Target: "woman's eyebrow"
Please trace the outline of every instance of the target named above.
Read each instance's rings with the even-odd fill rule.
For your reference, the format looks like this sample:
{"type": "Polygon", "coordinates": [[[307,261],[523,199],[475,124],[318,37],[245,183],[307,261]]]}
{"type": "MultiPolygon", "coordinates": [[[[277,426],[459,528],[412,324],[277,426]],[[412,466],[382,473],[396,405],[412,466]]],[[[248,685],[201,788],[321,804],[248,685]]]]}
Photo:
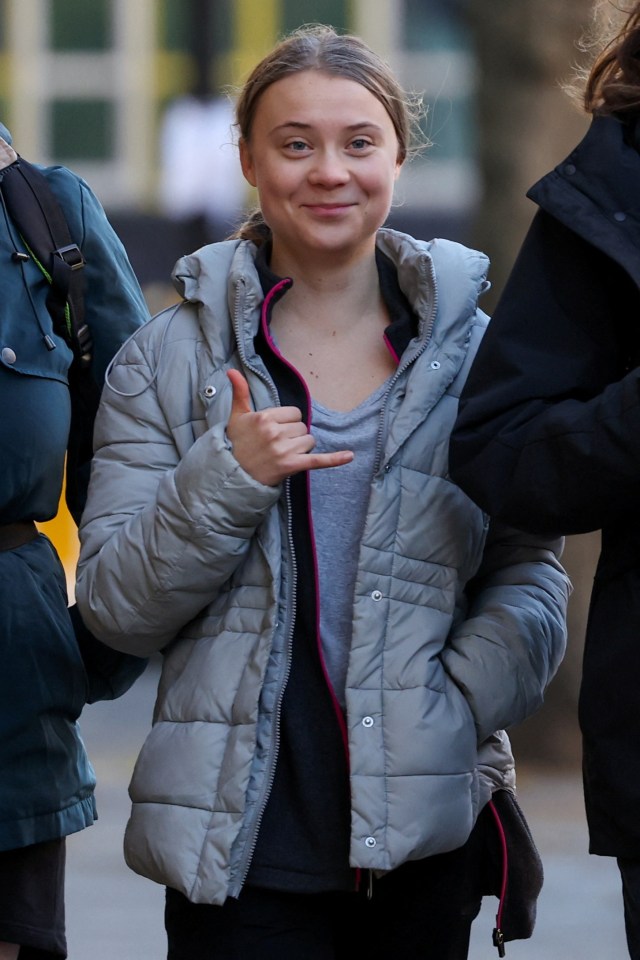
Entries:
{"type": "MultiPolygon", "coordinates": [[[[271,133],[290,128],[302,130],[306,130],[313,129],[315,125],[301,121],[289,120],[277,125],[269,132],[271,133]]],[[[369,120],[363,120],[350,124],[346,125],[343,129],[350,132],[366,128],[381,131],[382,129],[379,124],[369,120]]]]}

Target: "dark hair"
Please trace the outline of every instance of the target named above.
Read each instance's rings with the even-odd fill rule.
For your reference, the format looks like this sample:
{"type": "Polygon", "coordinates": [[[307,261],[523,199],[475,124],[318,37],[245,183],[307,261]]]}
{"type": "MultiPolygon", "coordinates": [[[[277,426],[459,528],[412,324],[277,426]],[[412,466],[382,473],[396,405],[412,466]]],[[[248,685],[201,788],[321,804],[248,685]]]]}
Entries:
{"type": "Polygon", "coordinates": [[[592,38],[583,40],[582,48],[595,50],[595,57],[589,70],[583,71],[580,101],[585,110],[592,114],[621,114],[640,110],[640,2],[635,2],[631,5],[619,5],[611,0],[598,0],[594,8],[594,22],[596,26],[592,38]]]}
{"type": "MultiPolygon", "coordinates": [[[[329,75],[353,80],[366,88],[382,103],[393,124],[398,142],[398,161],[402,162],[416,153],[426,144],[426,139],[421,133],[422,97],[404,92],[389,65],[356,36],[338,34],[333,27],[321,24],[307,24],[288,34],[255,66],[242,88],[236,104],[236,123],[240,137],[246,141],[250,140],[253,121],[260,97],[269,86],[282,78],[307,70],[317,70],[329,75]]],[[[234,237],[262,242],[269,236],[269,229],[257,209],[234,233],[234,237]]]]}

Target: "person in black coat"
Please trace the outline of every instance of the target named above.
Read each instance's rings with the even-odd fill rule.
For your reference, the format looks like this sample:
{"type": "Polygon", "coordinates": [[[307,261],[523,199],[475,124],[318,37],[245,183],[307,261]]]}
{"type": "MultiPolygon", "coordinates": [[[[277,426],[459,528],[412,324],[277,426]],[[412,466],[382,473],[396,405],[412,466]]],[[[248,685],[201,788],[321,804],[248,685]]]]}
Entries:
{"type": "Polygon", "coordinates": [[[592,854],[617,857],[622,879],[627,940],[632,960],[640,955],[640,574],[640,2],[627,9],[622,29],[603,44],[587,78],[583,105],[593,117],[587,134],[565,160],[533,186],[528,195],[539,206],[466,382],[450,447],[450,475],[485,511],[516,527],[538,533],[571,535],[601,530],[602,544],[590,603],[579,705],[586,809],[592,854]]]}

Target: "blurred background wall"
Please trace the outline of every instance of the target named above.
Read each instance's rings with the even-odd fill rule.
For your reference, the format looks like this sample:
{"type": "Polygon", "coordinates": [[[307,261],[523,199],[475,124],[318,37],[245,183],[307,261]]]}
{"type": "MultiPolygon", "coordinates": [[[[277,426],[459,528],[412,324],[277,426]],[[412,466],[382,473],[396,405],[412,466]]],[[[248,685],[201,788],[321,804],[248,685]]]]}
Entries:
{"type": "MultiPolygon", "coordinates": [[[[228,102],[248,71],[282,33],[306,22],[319,21],[359,34],[390,61],[406,88],[423,94],[427,109],[424,129],[433,146],[403,171],[389,224],[424,238],[444,236],[479,247],[491,256],[493,286],[483,305],[490,313],[532,215],[534,206],[524,197],[529,185],[565,156],[588,125],[560,87],[581,59],[578,43],[590,21],[591,0],[0,0],[0,118],[11,130],[17,150],[38,163],[66,163],[91,183],[125,244],[152,312],[177,299],[168,277],[177,257],[226,234],[253,199],[237,176],[228,102]]],[[[540,713],[512,733],[521,757],[572,765],[580,761],[576,706],[587,603],[598,544],[598,534],[569,539],[564,559],[574,581],[568,655],[540,713]]],[[[65,508],[46,528],[63,553],[72,586],[78,540],[65,508]]]]}
{"type": "MultiPolygon", "coordinates": [[[[205,110],[241,83],[249,68],[271,47],[281,33],[310,20],[330,23],[339,29],[356,31],[392,62],[407,86],[424,92],[431,108],[426,127],[438,147],[408,170],[398,190],[398,219],[431,232],[461,232],[477,199],[476,141],[473,117],[474,67],[469,37],[456,0],[134,0],[3,0],[0,27],[0,109],[22,153],[44,162],[67,162],[91,183],[131,247],[131,253],[143,284],[164,283],[175,259],[192,240],[188,227],[201,239],[195,223],[182,221],[167,195],[164,165],[176,161],[164,128],[178,113],[196,115],[198,105],[205,110]],[[157,220],[170,213],[171,224],[157,220]]],[[[207,193],[203,180],[203,209],[206,213],[207,193]]],[[[185,156],[183,169],[189,169],[190,156],[185,156]]]]}

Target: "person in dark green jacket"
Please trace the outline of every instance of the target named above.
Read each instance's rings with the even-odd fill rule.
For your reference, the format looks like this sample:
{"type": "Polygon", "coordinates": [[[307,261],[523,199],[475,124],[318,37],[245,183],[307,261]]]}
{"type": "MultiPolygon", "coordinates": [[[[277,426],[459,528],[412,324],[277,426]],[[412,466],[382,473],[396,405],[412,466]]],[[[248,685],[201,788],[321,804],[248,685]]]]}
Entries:
{"type": "MultiPolygon", "coordinates": [[[[75,611],[69,612],[64,568],[51,541],[35,525],[57,515],[67,463],[66,497],[71,516],[79,522],[88,483],[93,414],[90,406],[81,409],[77,403],[80,380],[68,377],[74,353],[68,341],[54,323],[46,305],[49,283],[10,217],[2,190],[4,177],[21,161],[13,149],[8,130],[0,123],[0,255],[2,282],[0,305],[0,446],[3,455],[0,476],[0,835],[0,960],[67,957],[64,908],[65,837],[92,824],[96,816],[95,777],[76,723],[85,703],[123,694],[144,668],[144,659],[112,655],[87,632],[75,611]]],[[[94,194],[83,179],[62,166],[39,167],[63,207],[73,239],[83,252],[85,318],[94,341],[90,373],[100,388],[109,361],[124,340],[149,317],[146,303],[125,251],[94,194]]]]}

